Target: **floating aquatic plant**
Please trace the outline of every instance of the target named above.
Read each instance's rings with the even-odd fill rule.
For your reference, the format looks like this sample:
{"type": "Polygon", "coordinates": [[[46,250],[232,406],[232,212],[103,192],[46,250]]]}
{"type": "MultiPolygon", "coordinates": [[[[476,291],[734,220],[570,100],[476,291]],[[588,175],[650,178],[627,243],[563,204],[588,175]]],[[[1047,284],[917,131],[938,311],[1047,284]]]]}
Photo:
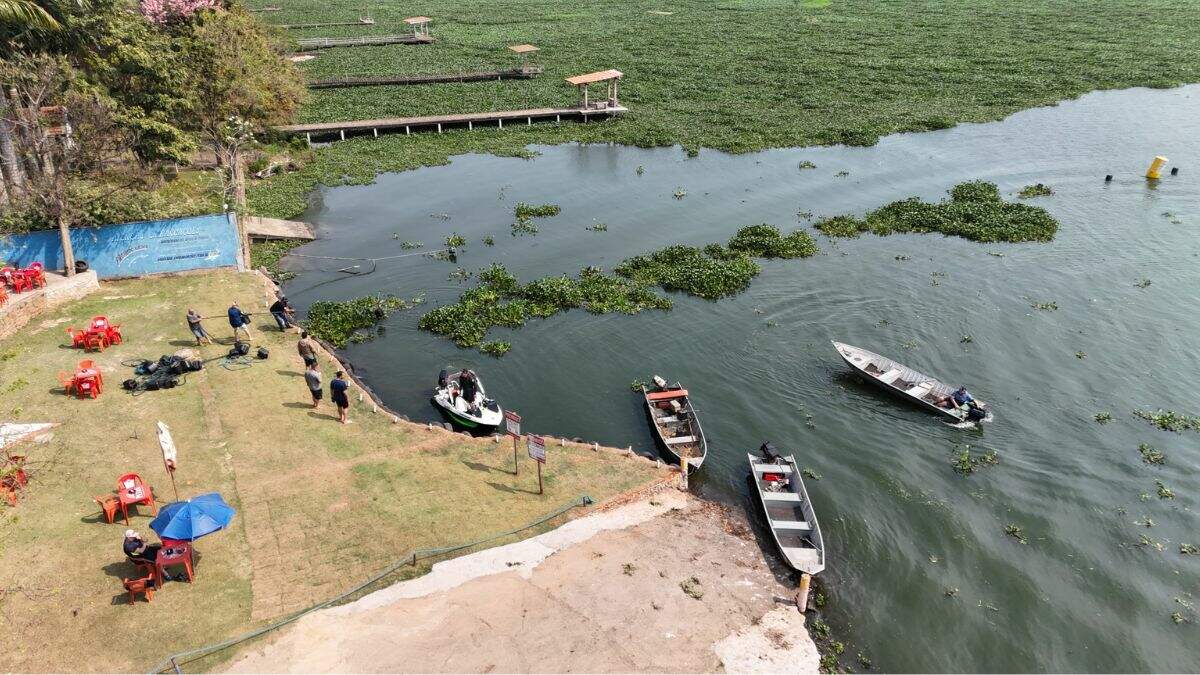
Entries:
{"type": "Polygon", "coordinates": [[[1058,310],[1058,304],[1054,301],[1050,301],[1048,302],[1034,302],[1030,304],[1032,308],[1043,311],[1054,311],[1058,310]]]}
{"type": "Polygon", "coordinates": [[[807,467],[802,469],[802,477],[813,480],[819,480],[823,477],[811,469],[807,467]]]}
{"type": "Polygon", "coordinates": [[[797,218],[803,220],[811,220],[814,215],[811,211],[797,210],[797,218]]]}
{"type": "Polygon", "coordinates": [[[690,246],[674,245],[646,255],[637,256],[627,259],[613,269],[616,274],[644,284],[658,285],[668,290],[678,290],[707,299],[716,299],[740,292],[749,286],[750,282],[762,269],[747,256],[742,254],[715,259],[710,253],[690,246]]]}
{"type": "Polygon", "coordinates": [[[638,165],[635,171],[635,173],[639,176],[640,176],[644,175],[645,171],[644,167],[642,165],[638,165]]]}
{"type": "Polygon", "coordinates": [[[1183,555],[1200,555],[1200,548],[1192,544],[1185,543],[1180,545],[1180,553],[1183,555]]]}
{"type": "Polygon", "coordinates": [[[490,341],[482,343],[479,347],[479,351],[484,354],[498,358],[501,357],[511,349],[511,343],[504,341],[490,341]]]}
{"type": "Polygon", "coordinates": [[[1094,420],[1101,424],[1106,424],[1113,419],[1111,413],[1107,412],[1101,412],[1094,415],[1094,420]]]}
{"type": "Polygon", "coordinates": [[[535,235],[539,232],[537,225],[531,219],[525,218],[518,218],[511,226],[511,236],[516,236],[528,234],[535,235]]]}
{"type": "Polygon", "coordinates": [[[400,247],[405,250],[410,250],[420,248],[423,246],[423,243],[419,241],[404,241],[400,243],[400,247]]]}
{"type": "Polygon", "coordinates": [[[634,379],[630,385],[630,390],[640,393],[647,384],[647,383],[640,379],[634,379]]]}
{"type": "Polygon", "coordinates": [[[742,253],[754,257],[788,259],[811,257],[819,252],[817,245],[806,232],[798,230],[784,236],[777,226],[766,224],[743,227],[737,231],[727,244],[729,250],[742,253]]]}
{"type": "Polygon", "coordinates": [[[1147,279],[1148,278],[1143,278],[1134,284],[1136,288],[1143,289],[1148,288],[1152,284],[1151,280],[1147,279]]]}
{"type": "Polygon", "coordinates": [[[1193,430],[1200,431],[1200,417],[1191,416],[1161,409],[1152,412],[1148,411],[1135,410],[1133,414],[1138,417],[1148,421],[1161,429],[1178,433],[1187,430],[1193,430]]]}
{"type": "Polygon", "coordinates": [[[587,228],[585,228],[594,232],[608,232],[608,225],[605,223],[597,222],[587,228]]]}
{"type": "Polygon", "coordinates": [[[963,334],[960,338],[960,344],[973,343],[973,336],[969,334],[963,334]]]}
{"type": "Polygon", "coordinates": [[[394,296],[367,296],[345,301],[317,301],[310,306],[304,326],[309,333],[342,349],[356,335],[363,335],[352,340],[358,342],[371,339],[371,335],[357,332],[376,325],[391,312],[410,308],[423,302],[423,298],[419,297],[408,300],[394,296]]]}
{"type": "Polygon", "coordinates": [[[1023,187],[1017,195],[1021,198],[1030,198],[1042,196],[1049,196],[1053,194],[1053,190],[1048,186],[1041,183],[1037,183],[1023,187]]]}
{"type": "Polygon", "coordinates": [[[1075,354],[1076,358],[1082,360],[1086,358],[1087,356],[1086,352],[1080,351],[1076,351],[1075,354]]]}
{"type": "Polygon", "coordinates": [[[677,200],[681,200],[687,195],[687,191],[682,188],[678,188],[673,192],[673,197],[677,200]]]}
{"type": "Polygon", "coordinates": [[[1166,487],[1160,479],[1156,481],[1157,494],[1160,499],[1174,499],[1175,497],[1173,491],[1166,487]]]}
{"type": "Polygon", "coordinates": [[[799,163],[798,168],[801,170],[805,170],[816,169],[817,165],[813,162],[808,160],[804,160],[799,163]]]}
{"type": "Polygon", "coordinates": [[[840,170],[833,175],[836,177],[844,177],[849,176],[850,172],[846,170],[840,170]]]}
{"type": "Polygon", "coordinates": [[[999,463],[998,454],[993,450],[986,451],[981,455],[972,455],[970,444],[965,444],[958,450],[952,463],[955,471],[965,476],[969,476],[982,467],[995,465],[999,463]]]}
{"type": "Polygon", "coordinates": [[[453,233],[446,237],[444,242],[446,247],[451,248],[460,248],[466,246],[467,242],[466,238],[457,233],[453,233]]]}
{"type": "Polygon", "coordinates": [[[523,202],[518,202],[514,208],[514,215],[519,220],[542,217],[552,217],[557,215],[561,212],[561,208],[555,204],[530,205],[523,202]]]}
{"type": "Polygon", "coordinates": [[[487,246],[495,246],[495,241],[493,235],[488,235],[482,238],[482,242],[487,246]]]}
{"type": "Polygon", "coordinates": [[[1005,534],[1018,540],[1022,544],[1027,544],[1027,540],[1023,532],[1021,527],[1014,524],[1010,524],[1005,526],[1004,530],[1005,534]]]}
{"type": "Polygon", "coordinates": [[[1051,241],[1057,231],[1057,221],[1043,209],[1019,203],[1002,201],[996,184],[982,181],[958,184],[950,192],[951,198],[935,204],[924,202],[915,197],[893,202],[868,213],[864,220],[849,216],[837,216],[819,221],[814,227],[831,237],[854,237],[863,232],[870,231],[881,236],[898,233],[922,233],[937,232],[983,242],[1051,241]]]}
{"type": "Polygon", "coordinates": [[[1144,462],[1148,464],[1161,465],[1165,464],[1165,455],[1160,451],[1147,444],[1143,443],[1138,446],[1139,452],[1144,462]]]}
{"type": "Polygon", "coordinates": [[[1182,624],[1188,621],[1180,612],[1176,611],[1171,614],[1171,620],[1176,624],[1182,624]]]}

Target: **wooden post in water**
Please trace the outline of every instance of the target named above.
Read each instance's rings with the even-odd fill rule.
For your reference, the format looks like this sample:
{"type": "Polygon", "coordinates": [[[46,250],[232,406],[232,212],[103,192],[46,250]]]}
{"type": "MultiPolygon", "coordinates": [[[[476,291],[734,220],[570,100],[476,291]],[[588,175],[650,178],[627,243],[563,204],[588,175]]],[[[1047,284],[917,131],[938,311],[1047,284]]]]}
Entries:
{"type": "Polygon", "coordinates": [[[807,611],[807,605],[811,581],[811,575],[805,572],[801,577],[800,586],[796,598],[796,602],[798,610],[802,615],[807,611]]]}
{"type": "Polygon", "coordinates": [[[686,449],[680,452],[681,490],[688,491],[688,471],[687,460],[688,458],[686,449]]]}

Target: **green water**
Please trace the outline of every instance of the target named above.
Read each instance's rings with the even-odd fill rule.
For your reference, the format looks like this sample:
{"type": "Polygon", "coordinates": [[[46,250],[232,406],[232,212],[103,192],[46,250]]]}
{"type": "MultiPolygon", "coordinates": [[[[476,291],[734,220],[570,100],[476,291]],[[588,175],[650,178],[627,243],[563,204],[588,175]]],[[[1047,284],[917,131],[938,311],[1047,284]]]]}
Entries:
{"type": "MultiPolygon", "coordinates": [[[[909,195],[938,200],[955,183],[976,178],[996,181],[1008,199],[1025,184],[1047,182],[1056,195],[1036,200],[1062,222],[1051,244],[987,245],[927,234],[831,241],[818,236],[824,255],[801,261],[767,261],[749,291],[712,303],[676,294],[671,312],[598,316],[576,311],[488,335],[515,345],[504,359],[492,359],[416,329],[418,311],[390,317],[385,336],[346,353],[389,405],[415,419],[438,419],[428,400],[438,369],[448,364],[475,368],[501,405],[521,412],[527,429],[655,452],[631,380],[657,374],[685,382],[700,410],[711,448],[695,490],[761,521],[747,491],[745,452],[769,438],[823,477],[808,484],[828,545],[824,617],[851,657],[860,650],[887,671],[1199,671],[1200,556],[1180,555],[1180,542],[1200,544],[1196,515],[1199,435],[1163,432],[1130,415],[1133,410],[1162,407],[1200,415],[1198,340],[1200,263],[1200,86],[1172,90],[1104,92],[993,123],[884,139],[877,147],[779,150],[737,157],[708,151],[691,160],[676,148],[550,146],[533,160],[464,155],[447,166],[381,177],[375,185],[322,190],[306,215],[322,238],[296,252],[311,256],[381,257],[400,254],[404,239],[434,245],[455,231],[470,242],[457,264],[472,271],[498,260],[523,279],[601,266],[668,244],[725,241],[739,226],[768,222],[789,229],[808,226],[796,213],[859,213],[909,195]],[[982,432],[953,429],[852,379],[828,340],[864,346],[952,383],[964,383],[996,410],[996,420],[982,432]],[[562,215],[541,221],[538,236],[510,237],[515,202],[560,204],[562,215]],[[1000,463],[964,478],[951,465],[960,445],[998,452],[1000,463]],[[1151,186],[1140,176],[1154,154],[1168,155],[1182,173],[1151,186]],[[1148,442],[1168,455],[1165,467],[1143,465],[1137,446],[1148,442]],[[1156,479],[1175,491],[1174,501],[1156,498],[1156,479]],[[1008,524],[1021,526],[1026,545],[1004,533],[1008,524]],[[1106,426],[1092,420],[1102,410],[1114,416],[1106,426]],[[1055,302],[1058,311],[1034,310],[1036,302],[1055,302]],[[1164,547],[1137,546],[1143,534],[1164,547]],[[1173,611],[1192,621],[1176,626],[1173,611]]],[[[299,276],[286,288],[297,305],[382,291],[425,296],[430,306],[454,300],[466,286],[449,278],[453,263],[414,257],[380,262],[373,273],[354,276],[332,271],[347,264],[291,257],[299,276]]]]}

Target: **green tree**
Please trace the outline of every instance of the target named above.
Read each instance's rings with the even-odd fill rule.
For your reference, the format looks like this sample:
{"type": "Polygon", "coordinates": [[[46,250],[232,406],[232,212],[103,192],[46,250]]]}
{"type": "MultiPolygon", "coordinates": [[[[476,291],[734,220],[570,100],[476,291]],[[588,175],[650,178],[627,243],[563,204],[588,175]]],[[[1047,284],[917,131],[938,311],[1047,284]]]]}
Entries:
{"type": "Polygon", "coordinates": [[[181,60],[187,67],[189,97],[193,104],[187,122],[212,148],[228,177],[235,209],[242,211],[246,204],[243,150],[253,141],[253,135],[267,127],[290,120],[307,95],[303,77],[295,65],[283,57],[284,41],[242,8],[236,6],[226,11],[201,12],[195,15],[181,36],[181,60]]]}

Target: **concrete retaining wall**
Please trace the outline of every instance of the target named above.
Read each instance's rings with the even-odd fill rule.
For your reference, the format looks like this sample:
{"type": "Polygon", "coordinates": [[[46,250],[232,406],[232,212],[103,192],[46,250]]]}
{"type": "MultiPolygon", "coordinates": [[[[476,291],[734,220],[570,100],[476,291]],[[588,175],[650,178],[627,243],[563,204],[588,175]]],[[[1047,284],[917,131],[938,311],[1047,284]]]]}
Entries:
{"type": "Polygon", "coordinates": [[[100,288],[97,276],[94,270],[69,277],[46,273],[47,284],[45,288],[18,294],[10,294],[8,303],[0,307],[0,340],[16,333],[38,315],[49,309],[73,300],[81,298],[100,288]]]}

